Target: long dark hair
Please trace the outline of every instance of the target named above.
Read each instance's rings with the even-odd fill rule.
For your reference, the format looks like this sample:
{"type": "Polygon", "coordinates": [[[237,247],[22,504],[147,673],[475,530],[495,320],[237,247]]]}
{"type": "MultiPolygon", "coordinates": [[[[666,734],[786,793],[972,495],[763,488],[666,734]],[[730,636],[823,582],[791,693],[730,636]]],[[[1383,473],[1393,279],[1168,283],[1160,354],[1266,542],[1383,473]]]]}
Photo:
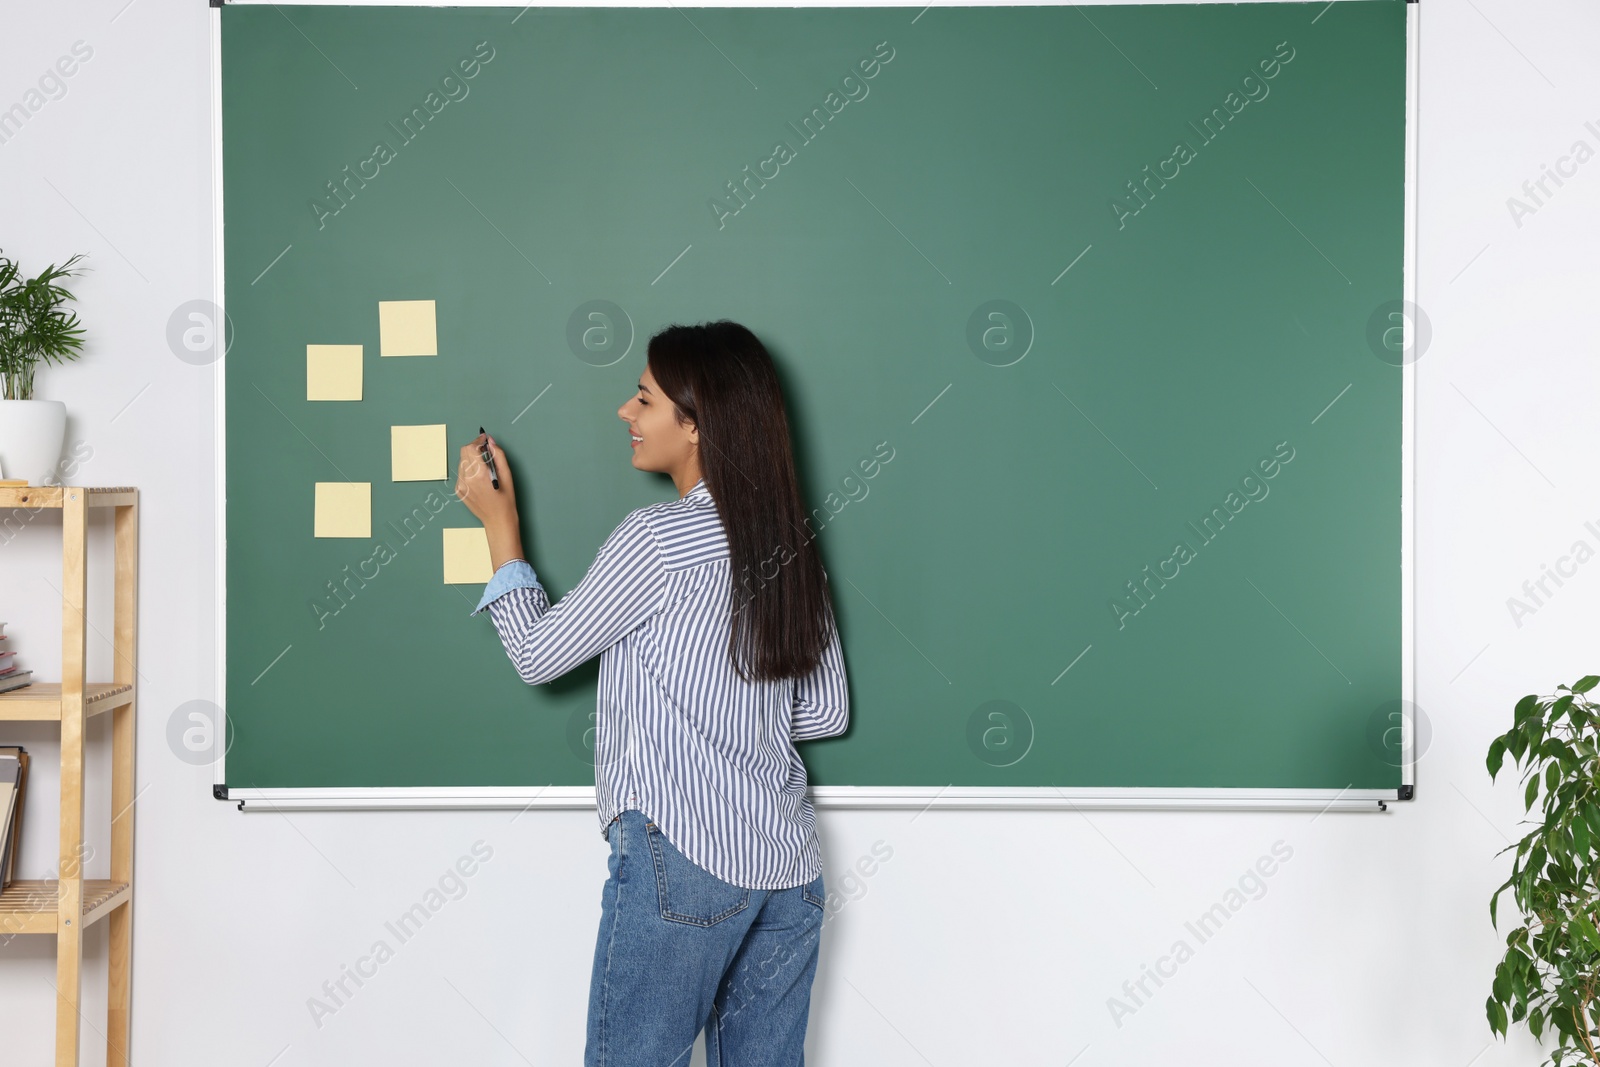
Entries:
{"type": "Polygon", "coordinates": [[[698,429],[700,470],[724,526],[729,549],[731,628],[728,653],[741,678],[769,681],[806,676],[815,669],[832,636],[833,608],[827,580],[806,521],[807,513],[798,486],[784,401],[773,360],[763,343],[748,328],[726,319],[694,325],[671,325],[656,333],[648,343],[647,360],[655,380],[675,406],[678,422],[692,421],[698,429]]]}

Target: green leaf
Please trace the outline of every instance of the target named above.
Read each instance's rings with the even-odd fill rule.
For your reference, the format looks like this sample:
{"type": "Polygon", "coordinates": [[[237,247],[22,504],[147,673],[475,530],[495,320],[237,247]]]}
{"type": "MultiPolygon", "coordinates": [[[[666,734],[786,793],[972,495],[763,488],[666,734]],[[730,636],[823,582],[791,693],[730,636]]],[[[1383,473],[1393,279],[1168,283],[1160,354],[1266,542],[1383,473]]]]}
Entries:
{"type": "Polygon", "coordinates": [[[1490,746],[1487,758],[1487,768],[1492,779],[1496,777],[1502,765],[1506,749],[1504,738],[1496,738],[1490,746]]]}
{"type": "Polygon", "coordinates": [[[1588,919],[1582,914],[1573,914],[1571,924],[1595,950],[1600,951],[1600,933],[1588,919]]]}
{"type": "Polygon", "coordinates": [[[1511,982],[1506,966],[1502,963],[1496,970],[1492,986],[1493,995],[1497,1001],[1504,1002],[1510,999],[1511,991],[1511,982]]]}
{"type": "Polygon", "coordinates": [[[1581,701],[1574,704],[1569,713],[1569,719],[1575,728],[1582,730],[1589,728],[1594,723],[1594,705],[1581,701]]]}
{"type": "Polygon", "coordinates": [[[1594,689],[1597,684],[1600,684],[1600,675],[1590,675],[1582,678],[1570,688],[1573,693],[1584,693],[1594,689]]]}
{"type": "Polygon", "coordinates": [[[1539,790],[1540,781],[1537,775],[1530,777],[1525,794],[1525,811],[1530,810],[1539,790]]]}
{"type": "Polygon", "coordinates": [[[1551,1013],[1551,1021],[1562,1034],[1571,1037],[1575,1042],[1582,1041],[1582,1036],[1573,1019],[1570,1009],[1564,1005],[1555,1008],[1551,1013]]]}
{"type": "Polygon", "coordinates": [[[1486,1002],[1486,1012],[1492,1033],[1502,1036],[1506,1035],[1507,1025],[1506,1014],[1503,1007],[1491,996],[1486,1002]]]}
{"type": "Polygon", "coordinates": [[[1514,724],[1519,724],[1527,717],[1535,712],[1539,705],[1538,695],[1530,694],[1520,699],[1515,707],[1514,718],[1514,724]]]}

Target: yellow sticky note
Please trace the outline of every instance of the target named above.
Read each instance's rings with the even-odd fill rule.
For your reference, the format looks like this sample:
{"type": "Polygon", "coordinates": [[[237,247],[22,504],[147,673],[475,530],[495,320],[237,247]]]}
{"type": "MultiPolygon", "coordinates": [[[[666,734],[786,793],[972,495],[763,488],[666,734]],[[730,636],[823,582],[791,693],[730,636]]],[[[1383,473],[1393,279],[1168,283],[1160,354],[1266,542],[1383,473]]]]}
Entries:
{"type": "Polygon", "coordinates": [[[414,356],[437,355],[435,304],[434,300],[414,300],[410,301],[379,301],[380,331],[380,356],[414,356]]]}
{"type": "Polygon", "coordinates": [[[427,425],[391,425],[392,481],[442,480],[447,477],[446,450],[446,424],[427,425]]]}
{"type": "Polygon", "coordinates": [[[443,528],[443,560],[444,584],[486,584],[493,575],[492,562],[485,529],[481,526],[468,528],[443,528]]]}
{"type": "Polygon", "coordinates": [[[347,537],[366,538],[371,536],[371,484],[367,482],[316,482],[315,487],[314,537],[347,537]]]}
{"type": "Polygon", "coordinates": [[[358,401],[362,399],[362,363],[363,345],[324,345],[308,344],[306,348],[307,368],[307,401],[358,401]]]}

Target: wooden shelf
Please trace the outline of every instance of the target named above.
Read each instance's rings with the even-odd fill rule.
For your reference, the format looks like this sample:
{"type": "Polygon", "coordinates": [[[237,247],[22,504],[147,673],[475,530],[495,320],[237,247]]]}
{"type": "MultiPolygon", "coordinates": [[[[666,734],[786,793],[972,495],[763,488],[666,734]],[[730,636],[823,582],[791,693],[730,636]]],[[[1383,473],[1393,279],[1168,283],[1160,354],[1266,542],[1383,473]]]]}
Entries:
{"type": "Polygon", "coordinates": [[[84,928],[106,919],[108,998],[104,1028],[89,1023],[106,1043],[105,1067],[127,1067],[131,995],[131,957],[135,751],[138,534],[138,489],[131,487],[44,486],[40,487],[0,487],[0,508],[58,509],[62,515],[61,681],[38,682],[0,695],[0,721],[54,721],[59,727],[60,797],[57,832],[61,880],[17,880],[0,894],[0,937],[26,933],[54,935],[56,962],[55,1067],[76,1067],[80,1064],[82,968],[84,928]],[[115,524],[112,565],[113,663],[112,682],[94,683],[86,679],[88,578],[87,547],[90,512],[105,507],[115,524]],[[111,830],[108,880],[83,878],[86,725],[91,717],[109,711],[111,830]],[[82,698],[63,699],[64,688],[82,698]]]}
{"type": "MultiPolygon", "coordinates": [[[[61,717],[61,696],[62,684],[58,682],[36,682],[27,686],[0,694],[0,721],[59,721],[61,717]]],[[[90,716],[130,704],[134,699],[134,683],[86,683],[85,688],[85,715],[90,716]]]]}
{"type": "MultiPolygon", "coordinates": [[[[0,936],[11,934],[56,934],[59,920],[60,882],[53,880],[33,880],[17,879],[0,894],[0,936]]],[[[88,927],[127,902],[131,896],[130,883],[86,878],[82,883],[82,904],[80,929],[88,927]]]]}
{"type": "Polygon", "coordinates": [[[0,487],[0,507],[36,509],[43,508],[61,508],[64,493],[85,493],[90,508],[131,506],[137,502],[137,488],[130,487],[30,486],[26,487],[0,487]]]}

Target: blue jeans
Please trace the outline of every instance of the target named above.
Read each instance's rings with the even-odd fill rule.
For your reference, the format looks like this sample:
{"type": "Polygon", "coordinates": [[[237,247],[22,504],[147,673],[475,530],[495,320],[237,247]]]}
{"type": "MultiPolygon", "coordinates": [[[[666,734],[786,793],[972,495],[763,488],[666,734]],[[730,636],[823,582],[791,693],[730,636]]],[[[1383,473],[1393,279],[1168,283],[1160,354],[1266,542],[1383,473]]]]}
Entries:
{"type": "Polygon", "coordinates": [[[720,880],[686,858],[641,811],[629,809],[612,821],[606,834],[611,848],[589,994],[584,1067],[687,1067],[697,1035],[705,1029],[708,1067],[800,1067],[826,898],[821,875],[808,884],[779,890],[748,889],[720,880]]]}

